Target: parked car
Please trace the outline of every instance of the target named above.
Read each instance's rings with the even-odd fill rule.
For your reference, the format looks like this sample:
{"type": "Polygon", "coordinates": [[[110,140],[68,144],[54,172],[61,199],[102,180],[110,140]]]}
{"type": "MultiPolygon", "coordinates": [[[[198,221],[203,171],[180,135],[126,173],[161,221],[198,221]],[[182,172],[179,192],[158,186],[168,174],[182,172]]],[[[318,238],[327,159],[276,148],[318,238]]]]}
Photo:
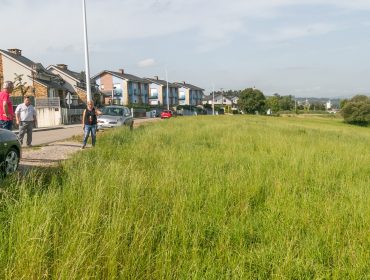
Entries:
{"type": "Polygon", "coordinates": [[[134,120],[128,107],[117,105],[110,105],[112,106],[107,106],[100,109],[103,115],[99,115],[97,118],[98,129],[111,128],[111,127],[124,126],[122,125],[128,126],[132,129],[133,128],[134,120]]]}
{"type": "Polygon", "coordinates": [[[8,175],[15,172],[18,168],[21,155],[21,146],[17,136],[13,132],[4,129],[0,129],[0,171],[1,175],[8,175]]]}
{"type": "Polygon", "coordinates": [[[173,112],[170,110],[165,110],[161,112],[161,119],[169,118],[173,117],[173,112]]]}

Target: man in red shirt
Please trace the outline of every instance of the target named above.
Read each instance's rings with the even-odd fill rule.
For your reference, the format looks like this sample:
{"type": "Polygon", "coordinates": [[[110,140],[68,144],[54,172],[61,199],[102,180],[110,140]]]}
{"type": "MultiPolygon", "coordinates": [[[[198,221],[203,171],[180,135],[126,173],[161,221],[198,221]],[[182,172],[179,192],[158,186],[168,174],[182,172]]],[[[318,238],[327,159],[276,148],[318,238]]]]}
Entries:
{"type": "Polygon", "coordinates": [[[0,128],[9,129],[7,130],[12,130],[14,114],[12,100],[11,102],[10,95],[14,88],[14,83],[10,81],[5,81],[3,87],[3,91],[0,92],[0,128]]]}

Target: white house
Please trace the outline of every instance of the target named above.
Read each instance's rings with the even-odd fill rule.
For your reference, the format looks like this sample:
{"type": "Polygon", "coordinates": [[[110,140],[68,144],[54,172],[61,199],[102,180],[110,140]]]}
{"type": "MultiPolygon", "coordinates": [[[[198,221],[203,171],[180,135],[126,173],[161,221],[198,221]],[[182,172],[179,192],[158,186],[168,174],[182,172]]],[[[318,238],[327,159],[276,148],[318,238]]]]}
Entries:
{"type": "MultiPolygon", "coordinates": [[[[232,99],[231,99],[226,96],[221,95],[223,94],[218,94],[214,95],[214,104],[217,105],[227,105],[231,106],[233,103],[232,99]]],[[[211,94],[212,95],[205,96],[202,101],[203,104],[213,104],[213,95],[211,94]]]]}

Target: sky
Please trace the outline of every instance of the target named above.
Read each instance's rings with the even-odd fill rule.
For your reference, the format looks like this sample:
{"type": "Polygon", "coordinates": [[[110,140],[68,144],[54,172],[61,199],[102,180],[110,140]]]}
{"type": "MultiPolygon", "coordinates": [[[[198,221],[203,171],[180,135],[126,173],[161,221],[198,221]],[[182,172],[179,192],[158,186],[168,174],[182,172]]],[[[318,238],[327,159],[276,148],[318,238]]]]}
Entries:
{"type": "MultiPolygon", "coordinates": [[[[142,77],[158,77],[166,80],[166,68],[169,82],[187,82],[205,89],[206,94],[214,90],[241,90],[252,87],[258,88],[267,96],[275,93],[300,97],[344,98],[360,94],[370,95],[370,0],[153,0],[86,0],[86,9],[90,72],[92,76],[104,70],[116,71],[121,68],[127,73],[142,77]]],[[[83,15],[83,0],[0,0],[1,21],[0,28],[0,49],[18,48],[28,58],[45,66],[62,63],[68,65],[69,69],[78,72],[85,70],[83,15]]]]}

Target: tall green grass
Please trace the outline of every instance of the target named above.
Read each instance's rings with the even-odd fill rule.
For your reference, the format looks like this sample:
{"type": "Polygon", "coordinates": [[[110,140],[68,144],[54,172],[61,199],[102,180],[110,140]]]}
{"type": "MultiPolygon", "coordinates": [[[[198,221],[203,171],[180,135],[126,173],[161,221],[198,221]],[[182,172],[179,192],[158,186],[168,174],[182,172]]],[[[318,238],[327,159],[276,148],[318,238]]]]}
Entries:
{"type": "Polygon", "coordinates": [[[133,130],[119,129],[105,133],[97,139],[97,147],[82,152],[56,169],[34,171],[25,178],[9,178],[6,184],[11,187],[2,187],[0,207],[0,279],[38,279],[42,278],[71,279],[324,279],[370,279],[370,179],[370,129],[348,126],[337,120],[314,118],[274,118],[250,116],[197,116],[172,119],[133,130]]]}

